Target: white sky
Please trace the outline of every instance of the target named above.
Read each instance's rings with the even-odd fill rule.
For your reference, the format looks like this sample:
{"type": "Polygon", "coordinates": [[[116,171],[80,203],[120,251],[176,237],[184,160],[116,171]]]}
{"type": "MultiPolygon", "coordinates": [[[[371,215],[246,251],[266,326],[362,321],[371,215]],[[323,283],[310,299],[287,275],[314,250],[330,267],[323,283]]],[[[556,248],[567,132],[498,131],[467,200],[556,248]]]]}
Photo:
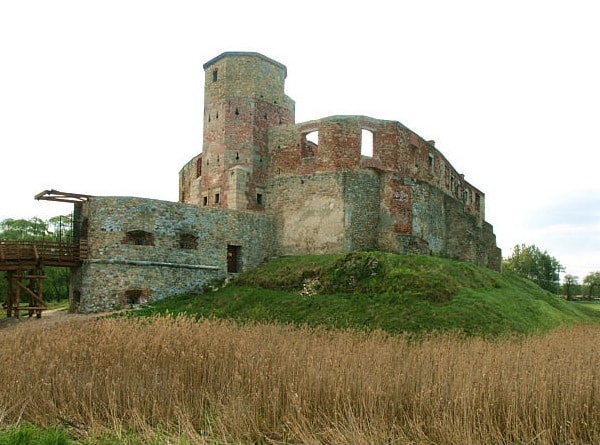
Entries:
{"type": "Polygon", "coordinates": [[[426,139],[431,139],[458,171],[486,194],[486,218],[493,226],[505,258],[516,244],[534,244],[558,259],[570,273],[581,279],[591,271],[600,270],[600,146],[598,132],[600,117],[600,4],[593,0],[413,1],[303,1],[226,0],[191,1],[115,0],[90,1],[0,0],[0,218],[46,218],[71,212],[71,205],[33,200],[34,195],[45,189],[100,195],[125,195],[177,201],[179,169],[202,149],[203,63],[225,51],[257,51],[288,66],[286,93],[295,100],[297,123],[337,114],[359,114],[399,121],[426,139]]]}

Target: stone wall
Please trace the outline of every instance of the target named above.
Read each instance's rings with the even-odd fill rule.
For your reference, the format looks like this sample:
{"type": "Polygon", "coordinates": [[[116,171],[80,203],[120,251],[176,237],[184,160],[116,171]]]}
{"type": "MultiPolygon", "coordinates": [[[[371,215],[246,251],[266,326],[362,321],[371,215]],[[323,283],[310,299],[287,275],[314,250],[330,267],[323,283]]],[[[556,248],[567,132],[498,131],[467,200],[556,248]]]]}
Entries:
{"type": "Polygon", "coordinates": [[[83,205],[82,217],[88,232],[82,234],[88,240],[88,258],[79,269],[74,269],[72,287],[72,308],[87,312],[113,309],[130,303],[149,301],[184,292],[201,291],[210,281],[226,277],[228,273],[228,248],[234,249],[237,257],[237,272],[254,267],[270,258],[274,253],[273,218],[264,214],[198,207],[178,203],[147,199],[126,197],[95,197],[83,205]]]}
{"type": "Polygon", "coordinates": [[[343,179],[341,173],[307,175],[302,177],[292,176],[280,176],[271,181],[268,185],[266,212],[277,216],[275,220],[275,231],[277,242],[277,255],[323,254],[344,251],[345,222],[343,192],[343,179]]]}

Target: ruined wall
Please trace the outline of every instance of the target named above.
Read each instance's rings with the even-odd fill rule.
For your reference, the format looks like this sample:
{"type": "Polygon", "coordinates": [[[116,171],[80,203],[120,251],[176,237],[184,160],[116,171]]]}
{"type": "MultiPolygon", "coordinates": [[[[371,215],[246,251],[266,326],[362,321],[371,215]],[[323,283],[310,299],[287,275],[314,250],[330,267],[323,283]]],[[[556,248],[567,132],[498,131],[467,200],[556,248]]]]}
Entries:
{"type": "Polygon", "coordinates": [[[344,239],[344,219],[343,180],[341,173],[307,175],[302,177],[292,176],[282,176],[275,179],[269,184],[267,200],[267,212],[277,216],[274,227],[277,241],[277,255],[323,254],[338,252],[345,250],[344,239]]]}
{"type": "Polygon", "coordinates": [[[210,281],[225,277],[228,272],[228,245],[237,248],[239,271],[254,267],[273,256],[274,246],[272,217],[262,214],[205,208],[170,202],[130,197],[94,197],[82,207],[82,216],[87,226],[88,258],[73,275],[73,306],[84,312],[114,309],[136,301],[140,303],[186,292],[199,291],[210,281]]]}
{"type": "Polygon", "coordinates": [[[318,253],[370,249],[377,249],[401,253],[432,254],[462,259],[496,267],[498,254],[491,226],[484,224],[484,195],[465,181],[463,176],[457,173],[431,141],[425,141],[397,122],[382,121],[362,116],[333,116],[321,120],[272,128],[269,133],[269,153],[268,212],[279,216],[277,235],[280,254],[318,253]],[[363,129],[373,133],[372,153],[364,155],[363,129]],[[318,131],[318,143],[311,142],[306,136],[318,131]]]}

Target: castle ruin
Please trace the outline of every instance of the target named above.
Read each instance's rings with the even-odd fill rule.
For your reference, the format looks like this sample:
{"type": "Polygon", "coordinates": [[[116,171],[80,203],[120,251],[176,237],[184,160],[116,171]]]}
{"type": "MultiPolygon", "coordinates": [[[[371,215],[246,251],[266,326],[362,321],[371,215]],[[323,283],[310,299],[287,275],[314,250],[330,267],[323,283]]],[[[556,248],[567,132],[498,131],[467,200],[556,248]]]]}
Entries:
{"type": "Polygon", "coordinates": [[[75,205],[78,235],[87,244],[87,259],[73,269],[71,285],[71,309],[85,312],[107,310],[187,292],[200,292],[211,281],[255,267],[273,256],[319,254],[368,250],[435,255],[470,261],[499,271],[502,256],[491,225],[485,221],[485,195],[456,171],[432,141],[427,141],[398,122],[362,116],[333,116],[302,123],[295,123],[295,103],[283,91],[287,70],[283,64],[253,52],[226,52],[205,63],[205,90],[202,152],[190,160],[179,172],[179,203],[132,197],[91,197],[75,205]]]}

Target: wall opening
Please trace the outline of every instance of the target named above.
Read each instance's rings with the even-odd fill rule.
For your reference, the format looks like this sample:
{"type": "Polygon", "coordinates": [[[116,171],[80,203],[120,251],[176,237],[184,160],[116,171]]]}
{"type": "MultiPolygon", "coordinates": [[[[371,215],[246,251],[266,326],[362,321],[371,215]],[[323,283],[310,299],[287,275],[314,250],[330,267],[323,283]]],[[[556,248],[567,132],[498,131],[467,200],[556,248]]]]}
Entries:
{"type": "Polygon", "coordinates": [[[140,305],[143,294],[143,291],[140,289],[133,289],[129,290],[125,290],[125,299],[127,304],[130,305],[140,305]]]}
{"type": "Polygon", "coordinates": [[[314,145],[318,145],[319,143],[319,134],[318,129],[317,131],[313,131],[305,135],[305,140],[314,144],[314,145]]]}
{"type": "Polygon", "coordinates": [[[212,73],[212,81],[215,82],[218,80],[218,69],[214,69],[212,73]]]}
{"type": "Polygon", "coordinates": [[[127,244],[143,246],[154,246],[154,236],[152,233],[142,230],[131,230],[126,233],[125,243],[127,244]]]}
{"type": "Polygon", "coordinates": [[[302,147],[301,154],[303,158],[316,156],[315,155],[319,142],[319,134],[318,130],[304,134],[302,143],[302,147]]]}
{"type": "Polygon", "coordinates": [[[256,196],[256,201],[257,205],[263,205],[263,197],[262,193],[257,193],[256,196]]]}
{"type": "Polygon", "coordinates": [[[418,149],[416,146],[412,145],[411,146],[411,154],[415,168],[417,168],[419,167],[418,156],[418,149]]]}
{"type": "Polygon", "coordinates": [[[241,270],[241,246],[237,245],[227,245],[227,269],[228,273],[239,273],[241,270]]]}
{"type": "Polygon", "coordinates": [[[361,136],[361,156],[369,157],[373,157],[373,132],[369,130],[362,129],[361,136]]]}
{"type": "Polygon", "coordinates": [[[428,157],[428,164],[430,173],[433,175],[435,174],[435,159],[433,154],[429,152],[428,157]]]}
{"type": "Polygon", "coordinates": [[[203,206],[207,206],[208,204],[208,196],[203,196],[202,198],[203,206]]]}
{"type": "Polygon", "coordinates": [[[182,249],[188,249],[193,250],[197,249],[198,243],[198,237],[193,234],[189,233],[182,233],[179,237],[179,247],[182,249]]]}
{"type": "Polygon", "coordinates": [[[202,159],[201,157],[197,159],[196,164],[196,178],[201,177],[202,173],[202,159]]]}
{"type": "Polygon", "coordinates": [[[215,193],[214,198],[214,202],[215,204],[219,204],[220,200],[220,195],[219,193],[215,193]]]}

